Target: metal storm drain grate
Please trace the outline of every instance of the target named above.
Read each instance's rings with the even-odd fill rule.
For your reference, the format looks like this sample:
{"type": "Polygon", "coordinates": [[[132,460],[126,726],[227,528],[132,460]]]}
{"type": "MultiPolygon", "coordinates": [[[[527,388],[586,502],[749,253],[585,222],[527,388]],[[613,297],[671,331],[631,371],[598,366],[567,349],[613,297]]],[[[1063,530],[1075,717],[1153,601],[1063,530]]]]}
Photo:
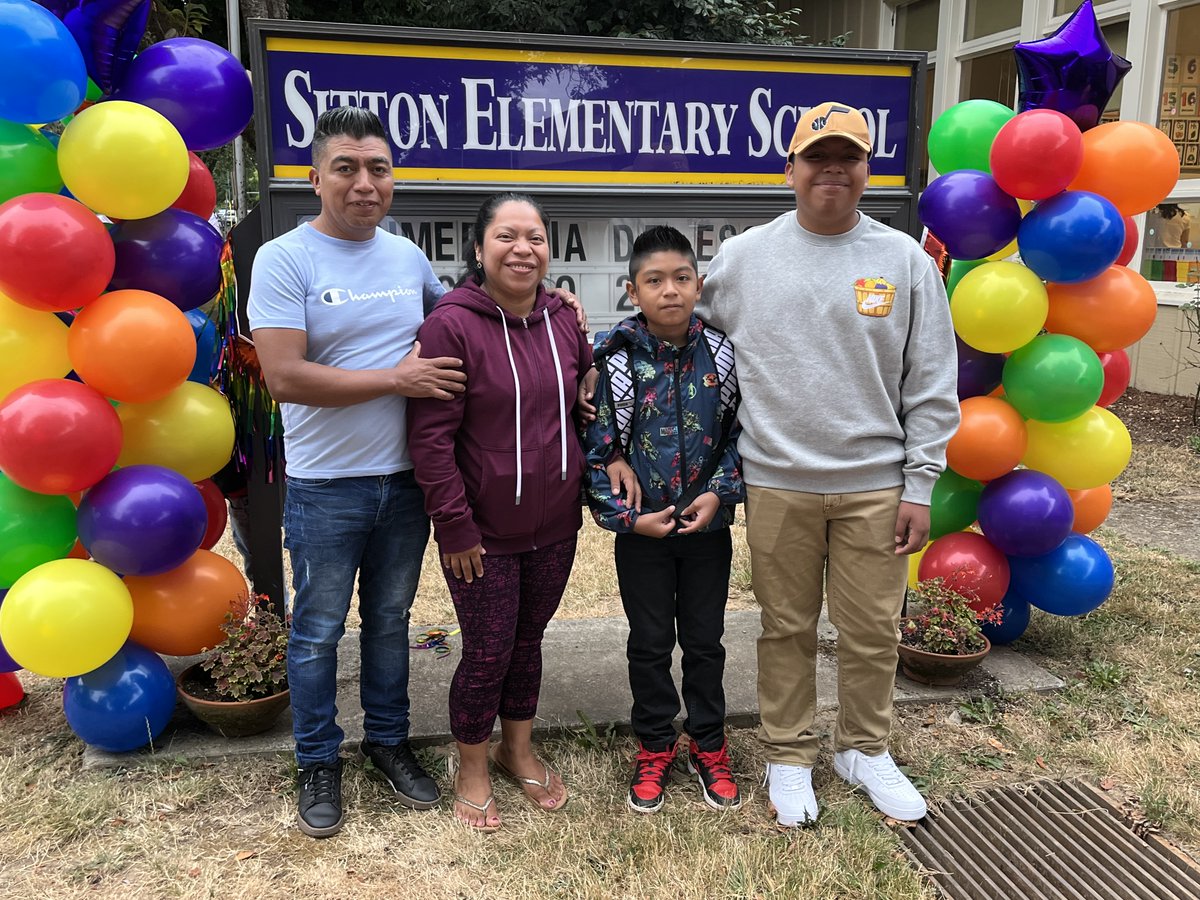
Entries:
{"type": "Polygon", "coordinates": [[[1091,787],[1077,782],[1057,783],[1048,781],[984,791],[964,799],[946,803],[913,828],[898,829],[907,856],[933,879],[945,898],[983,900],[1054,898],[1058,900],[1197,900],[1200,896],[1200,869],[1158,840],[1144,840],[1124,825],[1119,811],[1091,787]]]}

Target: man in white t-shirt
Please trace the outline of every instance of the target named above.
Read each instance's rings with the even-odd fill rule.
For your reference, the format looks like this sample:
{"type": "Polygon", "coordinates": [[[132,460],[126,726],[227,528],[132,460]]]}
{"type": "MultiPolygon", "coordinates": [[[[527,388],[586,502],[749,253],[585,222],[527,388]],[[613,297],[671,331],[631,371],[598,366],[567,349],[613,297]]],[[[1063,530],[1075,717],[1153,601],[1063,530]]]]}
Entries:
{"type": "Polygon", "coordinates": [[[439,803],[439,788],[417,762],[408,742],[408,624],[429,529],[422,492],[413,478],[405,431],[406,397],[448,398],[464,390],[465,377],[456,358],[423,358],[415,338],[425,314],[444,291],[426,258],[412,242],[377,227],[390,208],[394,183],[392,155],[380,120],[368,110],[345,106],[327,111],[317,121],[310,178],[322,208],[316,219],[263,245],[253,264],[248,315],[269,392],[282,405],[288,474],[283,528],[293,567],[294,598],[288,664],[299,780],[298,825],[304,833],[320,838],[336,834],[342,825],[340,748],[344,734],[336,722],[337,654],[357,575],[361,624],[360,696],[365,718],[360,755],[369,758],[404,806],[425,810],[439,803]]]}

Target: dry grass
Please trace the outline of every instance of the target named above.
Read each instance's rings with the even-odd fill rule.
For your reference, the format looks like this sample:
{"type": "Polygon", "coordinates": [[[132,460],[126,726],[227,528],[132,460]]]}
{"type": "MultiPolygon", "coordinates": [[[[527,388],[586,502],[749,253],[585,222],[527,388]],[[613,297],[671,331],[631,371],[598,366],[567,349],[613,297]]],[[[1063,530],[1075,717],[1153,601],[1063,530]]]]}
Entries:
{"type": "MultiPolygon", "coordinates": [[[[574,799],[560,815],[538,814],[508,785],[496,784],[507,827],[494,837],[465,833],[444,810],[415,814],[395,807],[355,766],[346,770],[347,827],[339,837],[318,843],[294,829],[293,770],[287,759],[235,759],[200,767],[173,760],[122,772],[81,771],[81,747],[61,717],[59,682],[23,675],[31,696],[24,706],[0,718],[0,897],[327,897],[526,898],[786,897],[913,898],[933,896],[899,854],[899,844],[867,806],[820,766],[815,781],[825,811],[820,828],[788,835],[776,832],[755,782],[762,754],[749,730],[730,734],[736,769],[750,802],[734,813],[718,815],[704,808],[694,784],[677,778],[663,814],[637,817],[622,805],[632,742],[612,735],[568,734],[543,748],[569,784],[574,799]]],[[[1072,621],[1037,614],[1021,647],[1069,682],[1066,690],[1049,696],[989,696],[966,703],[906,709],[897,717],[894,749],[934,799],[980,786],[1046,777],[1084,776],[1110,785],[1114,796],[1195,851],[1200,838],[1200,566],[1101,534],[1118,564],[1118,588],[1100,612],[1072,621]]],[[[561,616],[615,615],[620,609],[613,582],[610,537],[588,524],[561,616]]],[[[443,625],[454,619],[435,559],[430,558],[413,621],[443,625]]],[[[732,593],[736,605],[750,605],[748,555],[739,529],[732,593]]],[[[444,779],[441,752],[430,753],[431,768],[444,779]]],[[[1148,469],[1145,479],[1172,479],[1148,469]]]]}
{"type": "Polygon", "coordinates": [[[1200,495],[1200,453],[1187,447],[1170,446],[1165,444],[1147,443],[1134,446],[1129,466],[1113,483],[1114,496],[1121,499],[1135,500],[1144,499],[1163,499],[1196,495],[1200,495]]]}

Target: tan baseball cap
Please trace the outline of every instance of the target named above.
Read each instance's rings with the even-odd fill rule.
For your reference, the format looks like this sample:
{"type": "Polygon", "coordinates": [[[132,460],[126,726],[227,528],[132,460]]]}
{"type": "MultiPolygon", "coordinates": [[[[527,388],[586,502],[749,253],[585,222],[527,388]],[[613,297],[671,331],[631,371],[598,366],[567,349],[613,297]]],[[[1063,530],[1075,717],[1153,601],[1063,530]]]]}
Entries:
{"type": "Polygon", "coordinates": [[[799,119],[788,150],[788,157],[802,151],[815,142],[830,137],[843,137],[858,146],[870,156],[871,150],[871,140],[867,121],[859,110],[847,104],[831,101],[812,108],[799,119]]]}

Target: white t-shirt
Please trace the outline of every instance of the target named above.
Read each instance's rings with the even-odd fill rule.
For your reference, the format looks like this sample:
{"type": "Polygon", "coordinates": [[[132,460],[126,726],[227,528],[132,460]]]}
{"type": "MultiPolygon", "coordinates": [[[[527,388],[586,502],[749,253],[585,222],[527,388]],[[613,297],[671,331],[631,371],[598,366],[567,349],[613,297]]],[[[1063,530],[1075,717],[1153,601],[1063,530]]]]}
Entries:
{"type": "MultiPolygon", "coordinates": [[[[394,367],[411,350],[425,314],[445,291],[422,252],[409,240],[377,228],[374,238],[364,242],[332,238],[305,224],[263,245],[254,260],[248,309],[249,327],[298,329],[307,332],[307,360],[324,365],[357,370],[394,367]]],[[[289,477],[336,478],[389,474],[413,468],[407,450],[405,418],[406,398],[396,394],[345,407],[316,407],[295,403],[281,403],[285,436],[286,470],[289,477]]]]}
{"type": "Polygon", "coordinates": [[[1190,216],[1184,212],[1175,215],[1169,219],[1162,217],[1159,227],[1159,234],[1163,246],[1169,248],[1182,248],[1182,233],[1189,228],[1190,222],[1190,216]]]}

